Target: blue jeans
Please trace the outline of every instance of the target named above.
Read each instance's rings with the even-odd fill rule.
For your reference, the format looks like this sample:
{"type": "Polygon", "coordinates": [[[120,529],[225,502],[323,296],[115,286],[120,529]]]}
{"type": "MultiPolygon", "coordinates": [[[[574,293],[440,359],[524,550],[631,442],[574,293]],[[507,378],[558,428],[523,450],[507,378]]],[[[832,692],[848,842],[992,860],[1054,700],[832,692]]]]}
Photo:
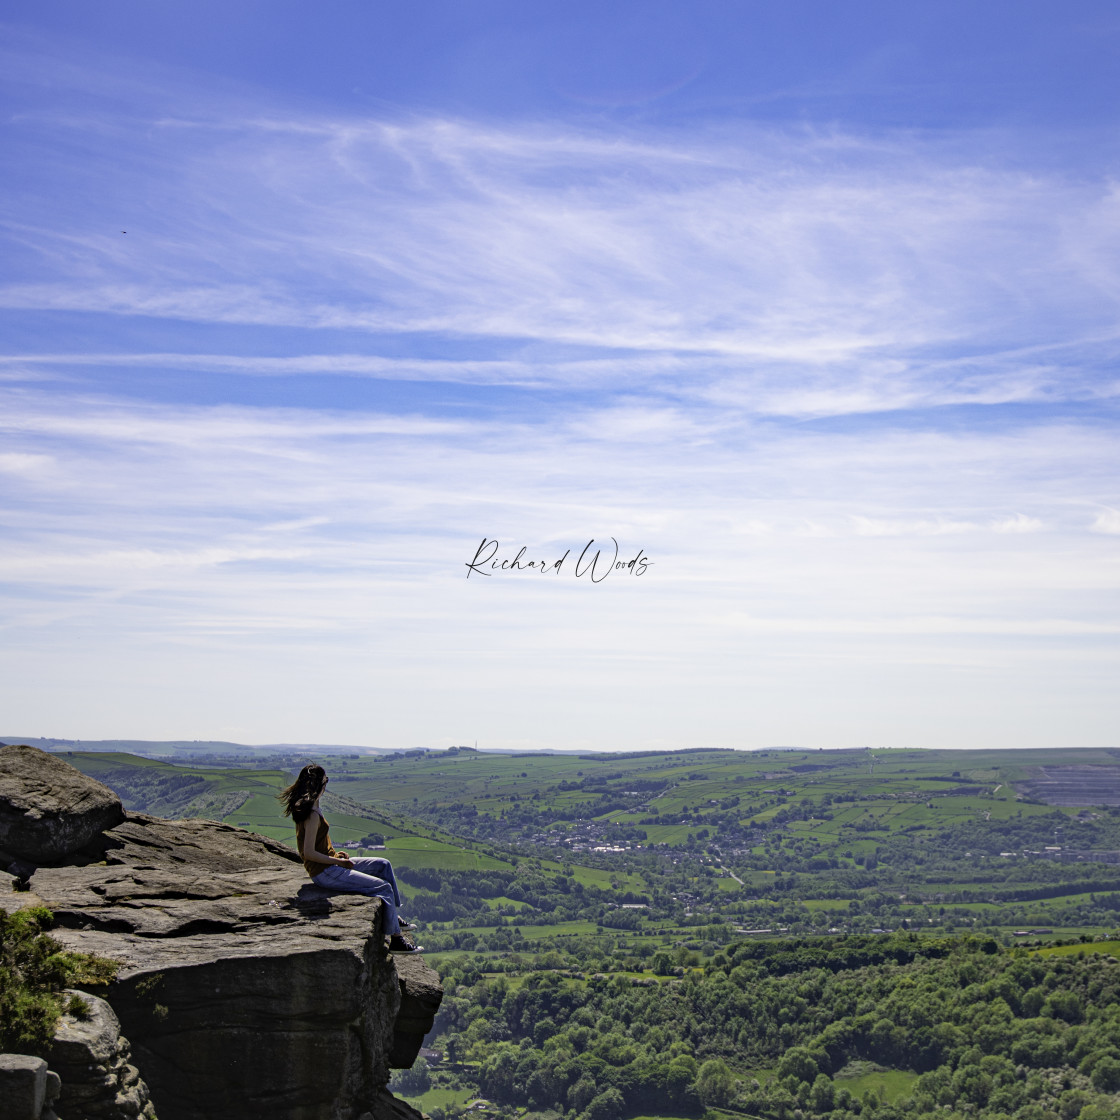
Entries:
{"type": "Polygon", "coordinates": [[[313,882],[318,886],[339,891],[362,894],[380,898],[386,906],[386,932],[391,935],[399,932],[397,910],[401,903],[401,899],[391,864],[387,859],[375,857],[356,857],[351,860],[355,867],[350,869],[335,865],[329,865],[321,872],[313,877],[313,882]]]}

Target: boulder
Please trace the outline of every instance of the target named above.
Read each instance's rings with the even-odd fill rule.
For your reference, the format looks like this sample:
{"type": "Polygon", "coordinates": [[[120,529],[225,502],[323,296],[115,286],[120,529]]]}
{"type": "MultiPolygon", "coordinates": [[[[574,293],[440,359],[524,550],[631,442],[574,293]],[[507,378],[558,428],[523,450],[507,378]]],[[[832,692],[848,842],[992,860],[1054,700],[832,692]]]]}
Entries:
{"type": "MultiPolygon", "coordinates": [[[[33,747],[13,745],[0,748],[0,857],[6,868],[14,861],[26,861],[33,865],[54,864],[83,849],[103,831],[120,823],[124,816],[120,798],[107,787],[80,772],[57,757],[33,747]]],[[[17,878],[26,876],[17,871],[17,878]]]]}
{"type": "Polygon", "coordinates": [[[49,1056],[49,1065],[61,1077],[61,1094],[57,1107],[62,1116],[96,1117],[100,1120],[131,1120],[135,1116],[153,1120],[155,1114],[149,1099],[149,1091],[137,1068],[130,1062],[131,1050],[129,1040],[122,1035],[119,1020],[107,1002],[88,993],[71,991],[69,995],[79,997],[86,1009],[83,1015],[64,1014],[57,1027],[49,1056]]]}
{"type": "Polygon", "coordinates": [[[12,1054],[0,1054],[0,1098],[3,1102],[3,1116],[8,1120],[39,1120],[46,1100],[48,1073],[48,1063],[40,1057],[12,1054]]]}

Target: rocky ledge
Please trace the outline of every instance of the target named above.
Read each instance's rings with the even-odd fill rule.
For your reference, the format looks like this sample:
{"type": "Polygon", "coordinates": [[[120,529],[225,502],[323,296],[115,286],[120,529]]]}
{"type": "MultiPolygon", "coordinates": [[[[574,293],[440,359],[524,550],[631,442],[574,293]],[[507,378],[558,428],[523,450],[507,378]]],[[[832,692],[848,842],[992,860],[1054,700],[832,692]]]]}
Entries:
{"type": "Polygon", "coordinates": [[[55,758],[28,746],[0,748],[0,865],[30,881],[30,891],[5,897],[43,903],[55,913],[57,938],[70,948],[119,960],[119,976],[104,994],[120,1023],[161,1120],[231,1120],[263,1115],[278,1120],[361,1120],[419,1115],[386,1092],[390,1069],[411,1066],[443,996],[437,976],[421,959],[387,954],[379,900],[331,893],[313,886],[292,850],[267,838],[215,822],[166,820],[122,811],[112,792],[55,758]],[[37,830],[37,846],[25,842],[29,829],[37,830]],[[73,820],[96,812],[93,821],[73,820]]]}

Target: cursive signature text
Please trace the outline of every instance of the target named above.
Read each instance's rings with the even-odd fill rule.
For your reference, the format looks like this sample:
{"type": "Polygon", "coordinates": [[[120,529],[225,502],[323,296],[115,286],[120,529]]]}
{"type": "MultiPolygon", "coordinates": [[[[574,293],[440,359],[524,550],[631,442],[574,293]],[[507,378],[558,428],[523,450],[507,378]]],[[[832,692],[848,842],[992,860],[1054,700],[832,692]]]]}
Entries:
{"type": "Polygon", "coordinates": [[[565,569],[565,565],[574,550],[568,548],[559,559],[553,561],[526,559],[527,547],[523,545],[512,558],[499,558],[500,544],[498,540],[484,537],[472,560],[466,563],[468,580],[472,574],[491,577],[497,572],[531,572],[558,575],[566,570],[573,572],[575,578],[587,578],[593,583],[600,583],[615,571],[638,577],[644,574],[653,563],[641,550],[631,559],[620,556],[619,542],[611,536],[611,548],[592,539],[583,548],[574,564],[565,569]]]}

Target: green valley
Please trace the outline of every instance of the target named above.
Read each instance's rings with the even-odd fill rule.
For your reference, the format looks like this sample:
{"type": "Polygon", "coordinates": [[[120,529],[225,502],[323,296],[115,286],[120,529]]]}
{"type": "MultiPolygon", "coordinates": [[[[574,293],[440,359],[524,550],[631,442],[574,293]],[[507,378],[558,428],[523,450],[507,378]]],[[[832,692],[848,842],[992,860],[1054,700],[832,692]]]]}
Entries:
{"type": "MultiPolygon", "coordinates": [[[[332,778],[324,803],[335,843],[390,856],[406,889],[408,915],[420,921],[426,954],[445,979],[447,996],[424,1060],[398,1075],[396,1088],[438,1117],[482,1113],[594,1120],[645,1115],[888,1120],[927,1113],[994,1120],[1087,1120],[1120,1114],[1117,925],[1120,915],[1120,754],[1109,751],[688,751],[606,755],[502,755],[457,748],[372,755],[339,752],[322,758],[332,778]]],[[[119,753],[74,751],[66,759],[119,791],[128,808],[172,816],[207,815],[292,843],[295,835],[274,797],[304,759],[282,753],[160,760],[119,753]]]]}

